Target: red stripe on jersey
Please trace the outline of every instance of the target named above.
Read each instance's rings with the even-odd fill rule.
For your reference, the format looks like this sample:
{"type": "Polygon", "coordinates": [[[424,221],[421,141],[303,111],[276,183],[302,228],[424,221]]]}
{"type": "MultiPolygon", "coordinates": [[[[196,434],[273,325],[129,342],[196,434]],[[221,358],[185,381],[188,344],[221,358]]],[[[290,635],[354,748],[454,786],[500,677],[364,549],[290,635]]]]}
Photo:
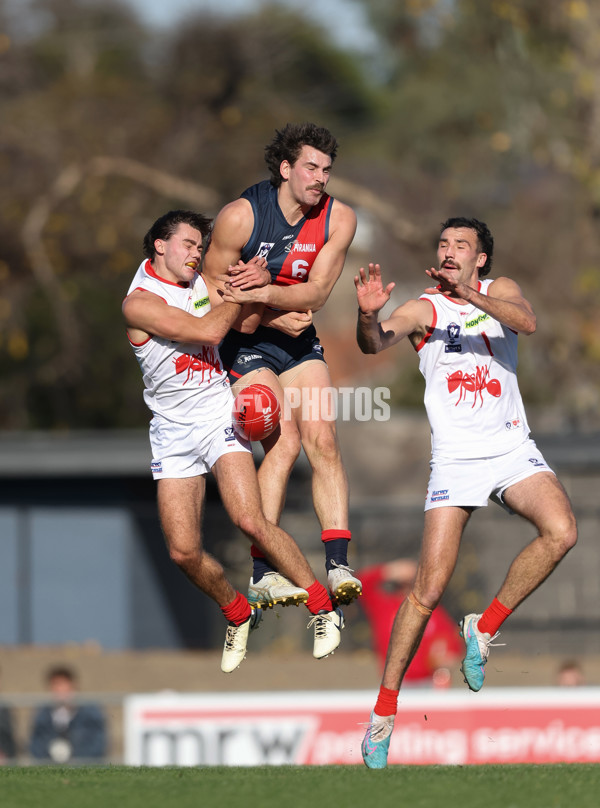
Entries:
{"type": "Polygon", "coordinates": [[[326,194],[318,204],[312,208],[296,238],[289,246],[289,252],[274,283],[278,285],[289,285],[306,282],[315,259],[328,238],[328,219],[333,201],[334,200],[326,194]]]}

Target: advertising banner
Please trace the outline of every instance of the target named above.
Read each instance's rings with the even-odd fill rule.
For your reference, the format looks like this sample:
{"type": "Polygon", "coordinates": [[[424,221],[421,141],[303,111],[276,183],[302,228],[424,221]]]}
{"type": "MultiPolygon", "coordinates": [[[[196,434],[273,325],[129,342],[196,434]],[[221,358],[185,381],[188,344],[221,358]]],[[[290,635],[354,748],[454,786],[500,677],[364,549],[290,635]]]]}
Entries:
{"type": "MultiPolygon", "coordinates": [[[[161,766],[166,765],[191,766],[225,765],[246,766],[295,764],[362,764],[360,746],[377,694],[373,691],[331,691],[323,692],[178,694],[134,695],[125,700],[125,764],[130,765],[161,766]]],[[[475,693],[459,691],[411,690],[402,691],[388,758],[389,764],[452,764],[600,762],[600,688],[495,689],[475,693]]]]}

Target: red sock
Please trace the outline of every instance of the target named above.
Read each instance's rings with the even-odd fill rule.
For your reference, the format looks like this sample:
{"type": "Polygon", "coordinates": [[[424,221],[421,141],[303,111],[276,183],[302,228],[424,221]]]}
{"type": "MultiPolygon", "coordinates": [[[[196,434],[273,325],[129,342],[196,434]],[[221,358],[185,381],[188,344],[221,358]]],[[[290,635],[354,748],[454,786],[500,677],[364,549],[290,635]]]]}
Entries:
{"type": "Polygon", "coordinates": [[[351,531],[347,530],[335,529],[326,529],[321,531],[321,538],[323,542],[331,541],[337,539],[344,539],[347,541],[351,541],[351,531]]]}
{"type": "Polygon", "coordinates": [[[493,636],[498,630],[503,623],[513,611],[502,604],[495,597],[492,602],[482,615],[477,625],[478,630],[483,633],[487,633],[493,636]]]}
{"type": "Polygon", "coordinates": [[[395,715],[397,711],[399,690],[394,690],[381,686],[379,692],[377,700],[374,709],[374,713],[380,716],[386,716],[395,715]]]}
{"type": "Polygon", "coordinates": [[[329,612],[333,611],[333,606],[328,593],[324,586],[318,581],[316,581],[306,589],[309,595],[307,603],[306,602],[307,607],[312,614],[316,614],[322,610],[329,612]]]}
{"type": "Polygon", "coordinates": [[[237,592],[236,596],[231,603],[221,608],[222,611],[227,621],[239,626],[249,618],[251,613],[251,608],[249,602],[241,593],[237,592]]]}

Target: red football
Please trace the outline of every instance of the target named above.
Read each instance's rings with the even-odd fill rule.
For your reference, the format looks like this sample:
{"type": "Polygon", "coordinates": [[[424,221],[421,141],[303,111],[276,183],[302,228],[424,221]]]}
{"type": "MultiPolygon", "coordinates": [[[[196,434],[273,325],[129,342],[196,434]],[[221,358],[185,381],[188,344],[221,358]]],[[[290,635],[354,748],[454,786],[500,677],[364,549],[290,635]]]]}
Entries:
{"type": "Polygon", "coordinates": [[[240,435],[251,441],[260,441],[270,435],[279,425],[281,414],[280,404],[275,394],[271,388],[263,384],[250,384],[239,393],[235,399],[233,407],[233,425],[240,435]]]}

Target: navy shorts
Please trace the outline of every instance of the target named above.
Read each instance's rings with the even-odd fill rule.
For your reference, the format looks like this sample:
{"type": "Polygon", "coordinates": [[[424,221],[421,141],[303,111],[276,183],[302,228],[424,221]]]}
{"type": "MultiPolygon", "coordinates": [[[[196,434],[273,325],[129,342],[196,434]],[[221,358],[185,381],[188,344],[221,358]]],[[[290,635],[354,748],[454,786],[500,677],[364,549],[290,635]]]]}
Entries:
{"type": "Polygon", "coordinates": [[[325,361],[322,348],[315,329],[312,325],[299,337],[292,337],[275,329],[259,326],[253,334],[243,334],[234,330],[229,331],[219,348],[220,357],[232,384],[248,372],[263,368],[270,369],[278,376],[306,361],[313,360],[325,361]]]}

